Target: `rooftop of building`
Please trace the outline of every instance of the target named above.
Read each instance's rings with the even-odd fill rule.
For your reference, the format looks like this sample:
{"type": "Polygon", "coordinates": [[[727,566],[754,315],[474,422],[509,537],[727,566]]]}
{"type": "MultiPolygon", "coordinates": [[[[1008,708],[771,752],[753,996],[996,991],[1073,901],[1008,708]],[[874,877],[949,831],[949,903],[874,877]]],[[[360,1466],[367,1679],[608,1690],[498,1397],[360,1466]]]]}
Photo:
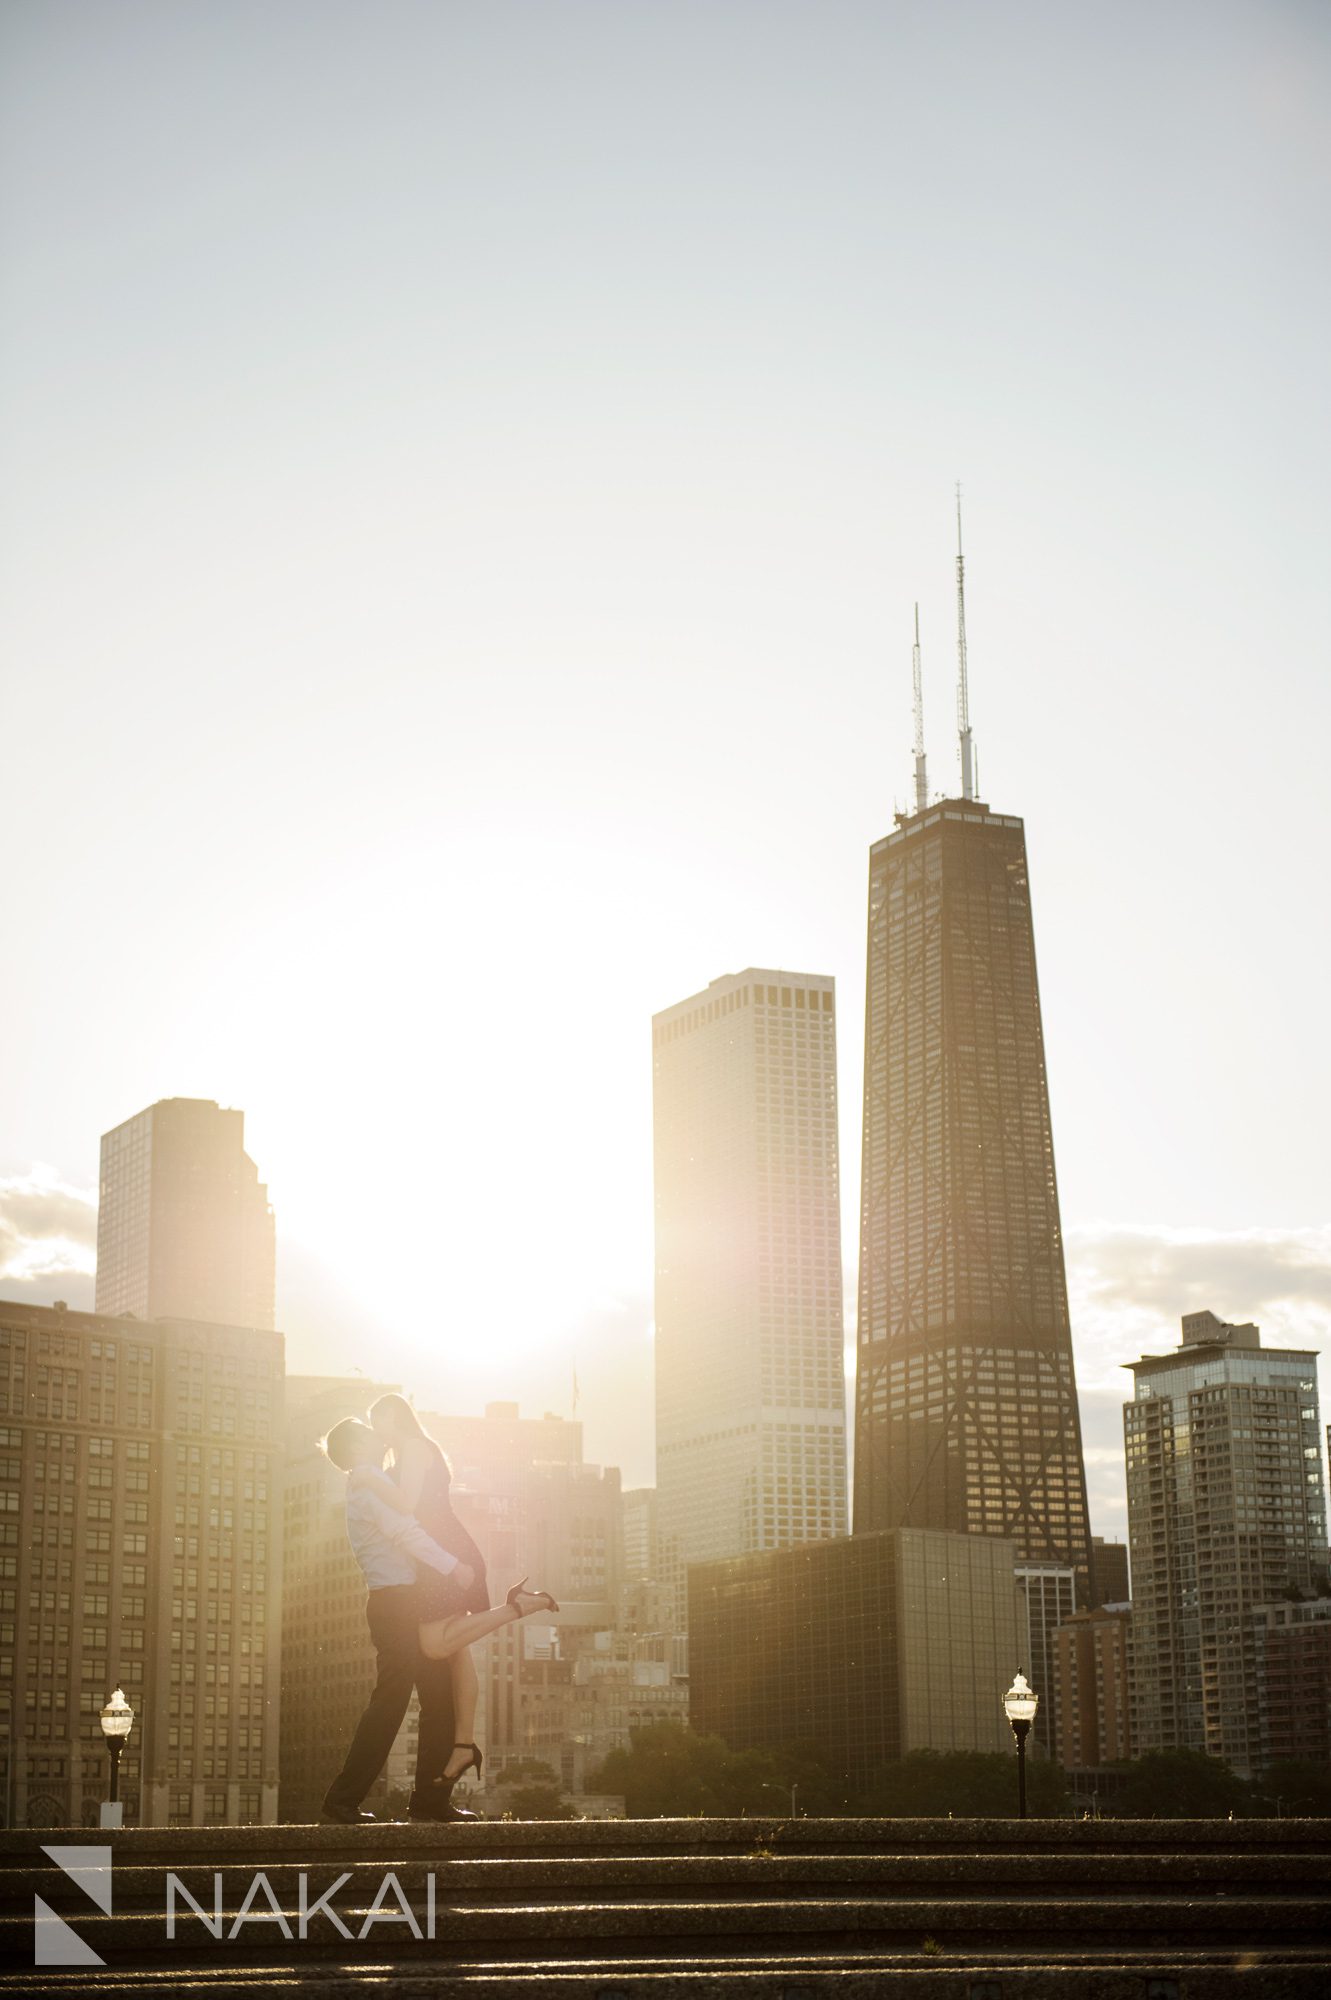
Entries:
{"type": "Polygon", "coordinates": [[[905,813],[897,812],[895,830],[874,843],[870,853],[877,853],[943,821],[983,823],[1017,829],[1023,828],[1024,822],[1020,817],[996,813],[987,802],[978,799],[959,797],[935,799],[921,812],[905,813]]]}
{"type": "Polygon", "coordinates": [[[1258,1326],[1254,1323],[1226,1323],[1208,1309],[1181,1316],[1181,1345],[1175,1352],[1163,1355],[1144,1355],[1138,1361],[1122,1364],[1134,1371],[1158,1371],[1235,1352],[1259,1352],[1274,1360],[1285,1358],[1316,1359],[1315,1351],[1291,1348],[1263,1349],[1258,1326]]]}
{"type": "Polygon", "coordinates": [[[214,1113],[217,1118],[232,1121],[239,1119],[243,1124],[244,1112],[238,1108],[221,1106],[216,1100],[197,1099],[188,1097],[174,1096],[154,1101],[107,1131],[102,1137],[108,1137],[157,1113],[169,1111],[185,1116],[196,1115],[202,1119],[214,1113]]]}
{"type": "Polygon", "coordinates": [[[131,1338],[167,1333],[216,1336],[225,1335],[261,1336],[280,1345],[285,1337],[280,1330],[233,1323],[208,1321],[182,1316],[162,1316],[146,1319],[129,1312],[115,1315],[72,1309],[62,1300],[49,1306],[0,1298],[0,1324],[42,1330],[63,1329],[95,1335],[131,1338]]]}
{"type": "Polygon", "coordinates": [[[835,976],[785,969],[749,967],[737,972],[723,975],[711,981],[707,987],[668,1006],[653,1015],[653,1022],[667,1020],[687,1009],[704,1005],[745,987],[771,985],[801,991],[835,992],[835,976]]]}

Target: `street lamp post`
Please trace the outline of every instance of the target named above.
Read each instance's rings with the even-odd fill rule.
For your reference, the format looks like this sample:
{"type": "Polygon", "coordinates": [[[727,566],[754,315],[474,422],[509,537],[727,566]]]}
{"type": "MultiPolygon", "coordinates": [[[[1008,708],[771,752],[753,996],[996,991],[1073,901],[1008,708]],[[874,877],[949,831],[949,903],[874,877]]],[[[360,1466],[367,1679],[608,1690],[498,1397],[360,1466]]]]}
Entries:
{"type": "Polygon", "coordinates": [[[101,1807],[100,1823],[103,1828],[117,1828],[123,1825],[123,1806],[119,1799],[119,1768],[122,1751],[133,1725],[134,1713],[127,1701],[122,1688],[117,1686],[100,1713],[100,1724],[110,1752],[111,1768],[109,1798],[101,1807]]]}
{"type": "Polygon", "coordinates": [[[1016,1740],[1018,1767],[1019,1815],[1023,1820],[1027,1815],[1025,1760],[1026,1739],[1037,1712],[1039,1697],[1032,1690],[1024,1674],[1018,1671],[1012,1685],[1003,1698],[1004,1709],[1016,1740]]]}

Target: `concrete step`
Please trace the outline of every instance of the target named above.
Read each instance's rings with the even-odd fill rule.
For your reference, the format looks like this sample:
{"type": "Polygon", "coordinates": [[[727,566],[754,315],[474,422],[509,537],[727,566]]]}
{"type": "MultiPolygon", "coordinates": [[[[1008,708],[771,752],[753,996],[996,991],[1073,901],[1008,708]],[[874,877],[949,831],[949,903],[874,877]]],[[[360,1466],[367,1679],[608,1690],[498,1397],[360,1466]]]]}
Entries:
{"type": "Polygon", "coordinates": [[[363,1993],[366,1983],[422,1996],[465,1984],[469,2000],[671,2000],[674,1995],[790,2000],[872,2000],[1236,2000],[1238,1978],[1249,2000],[1307,2000],[1331,1990],[1331,1822],[816,1821],[799,1819],[510,1823],[99,1831],[80,1829],[0,1832],[0,1956],[0,1993],[101,2000],[136,1992],[258,2000],[259,1986],[363,1993]],[[68,1969],[35,1965],[34,1896],[39,1896],[108,1964],[68,1969]],[[114,1915],[104,1914],[41,1850],[64,1845],[111,1848],[114,1915]],[[210,1927],[180,1899],[174,1937],[166,1935],[166,1873],[174,1873],[213,1920],[210,1927]],[[307,1907],[327,1893],[343,1927],[316,1912],[300,1937],[302,1875],[307,1907]],[[376,1897],[384,1915],[367,1926],[376,1897]]]}
{"type": "MultiPolygon", "coordinates": [[[[537,1960],[501,1968],[484,1964],[424,1968],[394,1963],[320,1963],[316,1974],[321,2000],[365,2000],[366,1989],[388,1984],[394,2000],[433,2000],[454,1987],[469,2000],[1325,2000],[1326,1960],[1291,1955],[1222,1957],[1178,1950],[1167,1958],[1128,1952],[1113,1960],[1075,1952],[1037,1962],[1016,1954],[944,1955],[936,1961],[859,1952],[845,1955],[835,1966],[790,1954],[719,1963],[682,1957],[626,1959],[608,1967],[602,1962],[537,1960]]],[[[0,1995],[28,2000],[176,2000],[258,2000],[278,1983],[291,1991],[303,1983],[288,1961],[282,1966],[189,1970],[39,1969],[0,1977],[0,1995]]]]}
{"type": "MultiPolygon", "coordinates": [[[[261,1870],[282,1908],[296,1908],[303,1875],[306,1898],[316,1897],[342,1877],[339,1906],[361,1895],[368,1901],[389,1869],[413,1902],[424,1897],[428,1875],[436,1877],[436,1894],[473,1903],[592,1894],[598,1901],[629,1900],[648,1890],[653,1898],[694,1898],[704,1889],[709,1899],[804,1893],[834,1899],[874,1890],[942,1896],[964,1891],[1023,1898],[1039,1893],[1113,1892],[1147,1899],[1184,1890],[1194,1895],[1260,1891],[1267,1896],[1331,1892],[1331,1856],[1308,1854],[1067,1855],[973,1854],[916,1855],[754,1854],[487,1858],[385,1854],[370,1862],[349,1854],[310,1867],[290,1858],[268,1863],[261,1870]]],[[[198,1902],[213,1909],[221,1882],[221,1908],[230,1913],[240,1906],[257,1872],[255,1862],[146,1864],[114,1862],[116,1911],[164,1909],[168,1875],[198,1902]]],[[[38,1867],[9,1867],[0,1872],[7,1894],[22,1902],[37,1893],[49,1898],[60,1877],[52,1861],[38,1867]]]]}
{"type": "MultiPolygon", "coordinates": [[[[439,1901],[413,1906],[411,1923],[391,1892],[376,1921],[350,1904],[338,1907],[343,1931],[325,1914],[310,1922],[303,1940],[296,1906],[277,1914],[259,1894],[246,1918],[224,1925],[221,1938],[198,1916],[178,1911],[172,1938],[162,1914],[79,1915],[76,1932],[106,1963],[146,1963],[164,1956],[274,1953],[288,1943],[303,1961],[344,1953],[349,1935],[395,1963],[423,1956],[505,1958],[539,1949],[551,1957],[587,1952],[600,1956],[658,1948],[666,1937],[702,1956],[713,1949],[769,1948],[779,1940],[832,1953],[870,1942],[900,1950],[924,1950],[927,1939],[959,1949],[1020,1948],[1041,1953],[1056,1951],[1073,1932],[1080,1946],[1165,1950],[1187,1944],[1260,1948],[1264,1943],[1317,1945],[1326,1938],[1327,1904],[1321,1897],[1229,1898],[1041,1897],[1031,1899],[870,1897],[618,1902],[471,1906],[439,1901]]],[[[27,1916],[0,1918],[0,1962],[14,1962],[32,1950],[33,1919],[27,1916]]]]}
{"type": "Polygon", "coordinates": [[[433,1825],[385,1822],[352,1828],[332,1825],[125,1829],[108,1835],[88,1828],[0,1830],[0,1866],[32,1852],[39,1841],[110,1841],[120,1859],[175,1865],[182,1858],[220,1866],[224,1860],[354,1853],[366,1861],[413,1852],[522,1857],[631,1853],[750,1853],[759,1850],[854,1854],[1009,1853],[1021,1854],[1130,1853],[1175,1855],[1185,1853],[1331,1852],[1331,1821],[1306,1819],[1217,1821],[798,1819],[664,1819],[554,1822],[473,1822],[433,1825]]]}

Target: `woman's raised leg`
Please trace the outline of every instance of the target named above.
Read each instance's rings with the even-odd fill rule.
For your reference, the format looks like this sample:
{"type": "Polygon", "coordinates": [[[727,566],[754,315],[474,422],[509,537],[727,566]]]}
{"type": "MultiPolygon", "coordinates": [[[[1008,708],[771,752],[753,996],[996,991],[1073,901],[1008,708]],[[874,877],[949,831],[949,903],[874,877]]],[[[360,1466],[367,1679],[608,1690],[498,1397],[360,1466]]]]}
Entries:
{"type": "Polygon", "coordinates": [[[520,1592],[516,1603],[507,1601],[482,1613],[462,1614],[422,1623],[419,1630],[421,1650],[430,1658],[450,1658],[501,1627],[513,1623],[537,1610],[548,1608],[544,1593],[520,1592]]]}

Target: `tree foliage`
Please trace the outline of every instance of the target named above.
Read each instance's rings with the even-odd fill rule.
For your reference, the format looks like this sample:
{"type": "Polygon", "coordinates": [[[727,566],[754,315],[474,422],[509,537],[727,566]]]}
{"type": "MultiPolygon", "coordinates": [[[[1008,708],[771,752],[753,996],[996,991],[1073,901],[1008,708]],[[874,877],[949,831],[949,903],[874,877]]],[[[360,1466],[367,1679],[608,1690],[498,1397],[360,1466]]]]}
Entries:
{"type": "Polygon", "coordinates": [[[1190,1819],[1222,1818],[1244,1814],[1249,1808],[1249,1787],[1222,1760],[1191,1750],[1154,1751],[1117,1768],[1123,1773],[1123,1783],[1112,1796],[1111,1807],[1114,1817],[1190,1819]]]}
{"type": "MultiPolygon", "coordinates": [[[[1013,1817],[1018,1811],[1018,1778],[1015,1753],[941,1752],[921,1748],[882,1769],[859,1802],[860,1810],[872,1815],[923,1817],[1013,1817]]],[[[1068,1810],[1065,1776],[1060,1766],[1049,1760],[1028,1757],[1026,1773],[1028,1811],[1037,1816],[1060,1815],[1068,1810]]]]}
{"type": "Polygon", "coordinates": [[[1331,1817],[1331,1765],[1299,1762],[1277,1762],[1268,1767],[1255,1789],[1254,1803],[1264,1812],[1272,1816],[1331,1817]]]}
{"type": "Polygon", "coordinates": [[[598,1791],[623,1794],[628,1817],[693,1816],[730,1816],[771,1811],[778,1780],[776,1765],[770,1754],[757,1751],[732,1752],[719,1737],[701,1735],[678,1723],[663,1720],[631,1731],[629,1749],[612,1751],[590,1781],[598,1791]]]}
{"type": "MultiPolygon", "coordinates": [[[[1013,1817],[1018,1810],[1016,1753],[914,1751],[881,1769],[866,1789],[853,1791],[816,1742],[804,1741],[766,1750],[732,1751],[720,1737],[702,1735],[677,1722],[657,1722],[631,1732],[629,1749],[613,1751],[589,1780],[594,1789],[623,1796],[628,1817],[688,1816],[787,1817],[794,1784],[799,1815],[920,1817],[1013,1817]]],[[[1118,1783],[1100,1792],[1100,1812],[1119,1818],[1221,1818],[1246,1815],[1331,1816],[1331,1768],[1314,1764],[1274,1765],[1257,1784],[1246,1784],[1223,1762],[1192,1751],[1154,1752],[1116,1768],[1118,1783]]],[[[1034,1817],[1062,1816],[1085,1809],[1070,1793],[1062,1769],[1049,1758],[1029,1756],[1026,1766],[1028,1811],[1034,1817]]]]}

